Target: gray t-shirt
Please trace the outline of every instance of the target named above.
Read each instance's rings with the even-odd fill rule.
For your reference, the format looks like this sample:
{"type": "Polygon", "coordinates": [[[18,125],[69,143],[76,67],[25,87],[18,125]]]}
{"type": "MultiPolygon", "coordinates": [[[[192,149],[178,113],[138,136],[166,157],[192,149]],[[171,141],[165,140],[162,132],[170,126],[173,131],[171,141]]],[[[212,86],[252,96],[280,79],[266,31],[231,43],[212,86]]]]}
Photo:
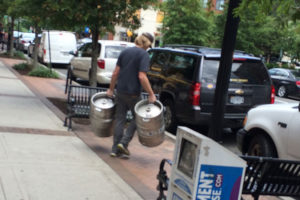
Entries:
{"type": "Polygon", "coordinates": [[[120,70],[117,82],[117,92],[122,94],[139,95],[140,95],[141,91],[141,85],[138,76],[139,71],[146,72],[149,70],[149,64],[150,60],[149,55],[144,49],[136,47],[130,47],[132,48],[128,48],[121,52],[116,65],[120,66],[120,70]]]}

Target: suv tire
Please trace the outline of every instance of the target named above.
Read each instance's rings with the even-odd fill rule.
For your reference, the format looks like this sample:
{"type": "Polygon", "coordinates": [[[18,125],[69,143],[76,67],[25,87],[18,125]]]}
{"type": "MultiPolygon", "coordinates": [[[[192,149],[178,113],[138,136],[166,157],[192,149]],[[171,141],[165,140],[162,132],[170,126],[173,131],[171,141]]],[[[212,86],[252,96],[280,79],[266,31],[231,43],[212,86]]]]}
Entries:
{"type": "Polygon", "coordinates": [[[277,157],[276,151],[271,140],[266,136],[261,134],[257,134],[259,135],[256,135],[251,139],[250,144],[248,149],[247,154],[251,156],[255,156],[272,157],[277,157]]]}
{"type": "Polygon", "coordinates": [[[163,105],[165,106],[165,114],[164,112],[165,126],[166,130],[170,132],[171,133],[175,134],[176,133],[177,123],[176,117],[174,104],[172,100],[171,99],[167,99],[163,101],[163,105]]]}

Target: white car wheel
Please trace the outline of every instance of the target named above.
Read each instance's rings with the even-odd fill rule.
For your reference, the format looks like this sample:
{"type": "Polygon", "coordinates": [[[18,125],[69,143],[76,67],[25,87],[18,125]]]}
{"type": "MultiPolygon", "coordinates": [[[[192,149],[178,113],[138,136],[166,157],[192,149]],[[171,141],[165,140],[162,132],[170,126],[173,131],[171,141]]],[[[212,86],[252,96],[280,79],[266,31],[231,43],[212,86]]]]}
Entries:
{"type": "Polygon", "coordinates": [[[277,93],[278,96],[281,97],[285,97],[287,94],[286,87],[282,85],[282,86],[279,87],[277,93]]]}

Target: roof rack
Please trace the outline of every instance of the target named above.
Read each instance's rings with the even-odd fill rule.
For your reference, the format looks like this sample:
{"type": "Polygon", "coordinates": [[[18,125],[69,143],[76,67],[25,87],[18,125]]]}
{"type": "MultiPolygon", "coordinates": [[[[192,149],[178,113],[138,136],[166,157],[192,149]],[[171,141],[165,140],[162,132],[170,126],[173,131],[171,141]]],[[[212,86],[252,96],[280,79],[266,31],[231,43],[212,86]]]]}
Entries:
{"type": "MultiPolygon", "coordinates": [[[[206,52],[213,53],[221,53],[221,49],[217,48],[203,47],[205,46],[190,45],[174,44],[168,44],[164,45],[164,47],[175,48],[186,50],[190,50],[199,52],[200,53],[208,53],[206,52]]],[[[246,52],[239,50],[235,50],[234,53],[244,54],[248,54],[246,52]]]]}
{"type": "Polygon", "coordinates": [[[175,48],[188,50],[192,50],[194,51],[201,52],[199,53],[206,51],[204,52],[211,51],[220,52],[221,50],[216,48],[212,48],[201,46],[194,45],[190,45],[174,44],[168,44],[164,45],[164,47],[175,48]]]}

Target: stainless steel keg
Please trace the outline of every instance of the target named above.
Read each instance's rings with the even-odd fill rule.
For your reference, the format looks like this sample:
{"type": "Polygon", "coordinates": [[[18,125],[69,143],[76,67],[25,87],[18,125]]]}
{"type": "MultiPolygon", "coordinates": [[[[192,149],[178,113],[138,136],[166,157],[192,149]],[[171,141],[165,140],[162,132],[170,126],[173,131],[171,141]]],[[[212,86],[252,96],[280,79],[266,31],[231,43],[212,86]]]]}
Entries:
{"type": "Polygon", "coordinates": [[[101,92],[94,94],[91,99],[90,108],[90,118],[92,129],[95,134],[96,135],[100,137],[108,137],[112,135],[113,133],[113,123],[115,108],[115,103],[113,98],[107,96],[105,92],[101,92]]]}
{"type": "Polygon", "coordinates": [[[163,106],[161,102],[157,101],[153,103],[149,103],[148,100],[141,100],[136,104],[134,109],[135,113],[135,117],[137,128],[138,137],[141,144],[142,144],[149,147],[157,146],[163,142],[164,138],[164,134],[165,128],[163,114],[163,106]]]}

